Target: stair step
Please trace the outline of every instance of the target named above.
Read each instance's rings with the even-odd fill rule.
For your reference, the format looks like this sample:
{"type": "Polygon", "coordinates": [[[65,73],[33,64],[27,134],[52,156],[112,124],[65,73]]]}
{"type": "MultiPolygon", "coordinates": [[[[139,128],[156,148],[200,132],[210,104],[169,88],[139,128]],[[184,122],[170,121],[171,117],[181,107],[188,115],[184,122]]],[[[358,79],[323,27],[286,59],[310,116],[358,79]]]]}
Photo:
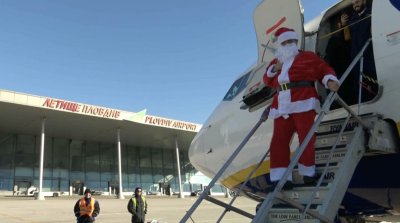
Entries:
{"type": "MultiPolygon", "coordinates": [[[[326,150],[317,150],[315,154],[315,161],[316,165],[322,164],[326,164],[326,162],[328,162],[329,154],[330,156],[330,151],[326,150]]],[[[333,154],[331,159],[329,161],[331,163],[338,163],[342,161],[346,154],[347,150],[346,148],[336,148],[333,154]]]]}
{"type": "MultiPolygon", "coordinates": [[[[295,201],[302,204],[306,204],[309,201],[315,187],[311,187],[309,186],[307,187],[296,187],[289,191],[281,191],[286,197],[295,201]]],[[[316,204],[319,205],[323,202],[326,195],[329,191],[329,184],[325,184],[319,187],[319,188],[313,196],[312,204],[316,204]]]]}
{"type": "MultiPolygon", "coordinates": [[[[283,223],[281,222],[290,223],[298,223],[302,215],[302,213],[300,213],[298,209],[292,208],[272,208],[269,213],[268,219],[267,222],[270,223],[283,223]]],[[[318,223],[321,222],[317,219],[309,215],[306,215],[305,218],[304,223],[318,223]]]]}
{"type": "MultiPolygon", "coordinates": [[[[335,143],[337,139],[338,135],[338,133],[334,133],[336,134],[329,134],[317,136],[315,143],[315,147],[317,148],[321,147],[324,148],[331,148],[335,143]]],[[[345,132],[341,135],[339,140],[338,145],[343,145],[343,146],[349,143],[353,138],[354,133],[353,131],[351,132],[345,132]]]]}
{"type": "MultiPolygon", "coordinates": [[[[352,120],[347,124],[344,132],[340,138],[332,155],[332,159],[328,161],[329,155],[344,122],[344,118],[322,122],[318,128],[317,137],[315,144],[316,171],[318,175],[322,174],[328,164],[326,172],[323,177],[321,184],[317,189],[315,186],[305,186],[302,178],[299,174],[297,165],[291,164],[290,167],[295,166],[292,173],[293,179],[295,186],[292,190],[269,193],[256,190],[254,193],[246,190],[244,192],[247,196],[259,201],[258,210],[255,217],[251,214],[242,214],[254,220],[252,222],[262,223],[266,222],[273,223],[298,223],[308,203],[310,207],[307,211],[305,218],[302,222],[307,223],[333,222],[348,185],[356,168],[358,163],[365,154],[366,144],[368,142],[368,148],[374,152],[388,153],[396,151],[397,134],[395,136],[390,135],[393,130],[390,125],[383,120],[378,114],[366,114],[361,117],[363,120],[363,128],[357,121],[352,120]],[[372,127],[369,131],[375,133],[368,137],[364,128],[365,126],[372,127]]],[[[224,207],[229,205],[206,197],[200,199],[206,199],[220,206],[224,207]]],[[[295,156],[297,160],[300,155],[296,152],[295,156]]],[[[235,211],[240,214],[240,209],[235,211]]],[[[316,127],[311,130],[315,131],[316,127]]]]}
{"type": "MultiPolygon", "coordinates": [[[[322,182],[323,183],[328,184],[326,183],[331,183],[335,178],[336,172],[339,168],[338,164],[333,166],[329,166],[327,171],[322,182]]],[[[302,184],[303,182],[302,176],[298,173],[298,168],[294,169],[292,175],[294,184],[302,184]]],[[[316,173],[320,175],[324,170],[325,167],[323,166],[316,166],[316,173]]]]}
{"type": "MultiPolygon", "coordinates": [[[[330,120],[321,122],[317,130],[317,135],[331,134],[339,132],[345,120],[345,118],[340,118],[338,119],[330,120]]],[[[380,115],[375,113],[368,113],[360,116],[362,120],[368,122],[366,123],[376,122],[376,120],[380,118],[380,115]]],[[[358,128],[359,124],[355,119],[350,119],[350,120],[346,126],[345,131],[345,132],[354,131],[357,126],[358,128]]]]}
{"type": "MultiPolygon", "coordinates": [[[[331,120],[321,123],[318,129],[315,147],[316,172],[320,175],[327,169],[323,177],[322,182],[319,188],[312,187],[298,186],[304,181],[299,174],[297,165],[293,170],[292,175],[295,186],[292,190],[278,192],[274,200],[267,196],[265,200],[275,205],[262,215],[262,220],[258,217],[256,222],[286,223],[299,222],[307,203],[311,206],[303,222],[307,223],[322,222],[333,222],[338,208],[347,189],[347,186],[356,167],[365,152],[365,142],[371,139],[366,136],[365,131],[357,121],[352,120],[347,124],[343,133],[337,141],[338,134],[344,124],[344,119],[331,120]],[[331,152],[332,154],[332,159],[328,160],[331,152]],[[333,146],[335,146],[335,150],[332,152],[333,146]],[[338,141],[337,145],[334,144],[338,141]]],[[[374,128],[375,144],[368,144],[379,150],[385,152],[391,152],[394,143],[390,142],[390,137],[386,137],[390,129],[387,127],[387,123],[381,123],[381,128],[374,128]]],[[[369,114],[361,117],[367,126],[374,126],[379,120],[379,115],[373,114],[369,114]]]]}
{"type": "MultiPolygon", "coordinates": [[[[317,136],[321,136],[323,135],[339,133],[342,127],[344,120],[345,119],[338,119],[340,120],[335,120],[321,123],[317,130],[317,136]]],[[[358,122],[354,120],[350,120],[347,124],[345,129],[344,132],[354,132],[355,128],[358,127],[359,123],[358,122]]]]}

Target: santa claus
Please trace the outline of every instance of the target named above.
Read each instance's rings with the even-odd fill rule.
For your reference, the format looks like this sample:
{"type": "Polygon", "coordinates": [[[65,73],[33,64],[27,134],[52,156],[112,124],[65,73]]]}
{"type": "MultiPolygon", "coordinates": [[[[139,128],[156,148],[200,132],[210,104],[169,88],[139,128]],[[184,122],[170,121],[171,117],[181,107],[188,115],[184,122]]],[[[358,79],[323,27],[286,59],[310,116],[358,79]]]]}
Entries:
{"type": "MultiPolygon", "coordinates": [[[[290,142],[295,132],[297,132],[299,141],[301,144],[312,126],[316,115],[320,110],[320,104],[315,86],[315,81],[318,81],[332,91],[337,91],[339,87],[339,82],[333,69],[313,52],[300,51],[297,46],[298,40],[297,34],[293,29],[282,27],[277,30],[274,35],[278,47],[275,53],[276,58],[271,61],[267,68],[263,78],[266,85],[277,90],[277,94],[274,97],[269,114],[269,118],[274,119],[274,129],[270,147],[270,179],[274,188],[283,176],[290,162],[290,142]]],[[[298,164],[299,174],[303,176],[303,180],[305,184],[314,184],[317,180],[315,172],[315,151],[314,147],[315,139],[314,135],[301,156],[298,164]]],[[[290,174],[286,183],[282,189],[290,189],[293,187],[292,180],[292,175],[290,174]]]]}

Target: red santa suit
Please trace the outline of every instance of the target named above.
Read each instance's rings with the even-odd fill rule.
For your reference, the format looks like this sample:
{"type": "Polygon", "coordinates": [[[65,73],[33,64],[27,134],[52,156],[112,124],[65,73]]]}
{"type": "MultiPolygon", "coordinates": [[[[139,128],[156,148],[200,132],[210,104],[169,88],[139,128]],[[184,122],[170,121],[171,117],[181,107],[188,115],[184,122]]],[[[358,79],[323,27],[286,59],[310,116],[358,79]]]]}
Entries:
{"type": "MultiPolygon", "coordinates": [[[[281,179],[290,162],[290,143],[294,133],[297,132],[300,144],[302,143],[308,132],[313,125],[316,113],[320,111],[320,104],[315,86],[312,83],[318,81],[326,87],[328,80],[333,80],[339,82],[333,69],[324,61],[312,52],[300,51],[295,57],[284,62],[281,70],[275,73],[272,71],[277,61],[275,58],[267,67],[266,72],[263,78],[265,84],[270,87],[278,90],[274,97],[268,117],[274,119],[274,129],[270,147],[270,175],[271,181],[277,181],[281,179]],[[296,85],[296,83],[311,83],[309,86],[292,86],[287,87],[287,82],[296,85]]],[[[315,133],[314,135],[306,148],[299,161],[299,174],[305,176],[315,176],[315,151],[314,147],[315,139],[315,133]]],[[[291,174],[287,180],[292,180],[291,174]]]]}

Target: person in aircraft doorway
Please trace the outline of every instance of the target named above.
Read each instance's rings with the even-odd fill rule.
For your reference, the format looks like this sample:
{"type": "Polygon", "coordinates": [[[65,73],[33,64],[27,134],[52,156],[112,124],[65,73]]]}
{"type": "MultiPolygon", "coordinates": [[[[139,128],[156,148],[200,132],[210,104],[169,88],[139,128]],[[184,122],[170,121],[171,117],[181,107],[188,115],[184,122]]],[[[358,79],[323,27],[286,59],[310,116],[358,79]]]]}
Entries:
{"type": "MultiPolygon", "coordinates": [[[[269,64],[263,77],[264,83],[268,86],[277,90],[272,102],[269,114],[269,118],[274,119],[274,127],[273,134],[270,146],[270,179],[272,183],[271,190],[275,187],[284,174],[290,162],[290,143],[293,135],[296,131],[299,138],[299,142],[302,143],[313,124],[316,113],[320,111],[320,104],[315,86],[315,81],[318,81],[331,91],[337,91],[339,87],[339,82],[333,69],[322,59],[312,52],[300,51],[297,45],[298,41],[297,33],[293,29],[282,27],[277,30],[273,36],[278,47],[275,53],[275,57],[269,64]]],[[[314,184],[316,181],[315,162],[315,151],[314,147],[315,139],[315,133],[301,156],[298,164],[300,176],[301,174],[305,184],[314,184]]],[[[290,174],[286,183],[283,188],[284,190],[293,188],[292,175],[290,174]]]]}
{"type": "MultiPolygon", "coordinates": [[[[350,38],[345,38],[351,42],[351,60],[353,60],[361,50],[367,41],[372,36],[371,29],[371,9],[365,0],[352,0],[353,15],[349,16],[346,14],[341,14],[341,26],[344,27],[344,32],[350,31],[350,38]]],[[[374,59],[374,54],[372,44],[371,42],[364,52],[363,57],[364,58],[363,65],[363,79],[361,83],[359,82],[360,72],[360,65],[359,61],[355,66],[347,78],[353,83],[353,92],[348,92],[349,96],[348,97],[353,99],[349,105],[358,103],[359,89],[360,83],[361,85],[361,102],[372,100],[377,95],[379,86],[378,87],[376,69],[374,59]],[[356,94],[356,97],[352,96],[356,94]]]]}
{"type": "MultiPolygon", "coordinates": [[[[339,31],[343,28],[341,24],[341,14],[333,18],[330,23],[332,34],[329,39],[325,51],[325,60],[335,71],[339,80],[343,75],[350,64],[351,60],[350,56],[351,48],[350,41],[347,39],[350,38],[350,32],[339,31]]],[[[355,87],[353,81],[352,82],[348,76],[342,83],[338,91],[339,96],[348,104],[354,104],[355,87]]],[[[341,107],[335,100],[330,109],[335,109],[341,107]]]]}
{"type": "Polygon", "coordinates": [[[77,219],[77,223],[85,223],[94,222],[96,217],[100,214],[100,209],[99,202],[92,197],[91,195],[92,193],[90,189],[86,189],[84,193],[84,197],[78,200],[75,205],[74,208],[74,212],[77,219]]]}
{"type": "Polygon", "coordinates": [[[128,211],[132,214],[131,222],[134,223],[145,223],[145,216],[147,213],[147,202],[145,198],[142,194],[142,189],[141,187],[137,187],[136,186],[134,195],[129,201],[127,207],[128,211]]]}

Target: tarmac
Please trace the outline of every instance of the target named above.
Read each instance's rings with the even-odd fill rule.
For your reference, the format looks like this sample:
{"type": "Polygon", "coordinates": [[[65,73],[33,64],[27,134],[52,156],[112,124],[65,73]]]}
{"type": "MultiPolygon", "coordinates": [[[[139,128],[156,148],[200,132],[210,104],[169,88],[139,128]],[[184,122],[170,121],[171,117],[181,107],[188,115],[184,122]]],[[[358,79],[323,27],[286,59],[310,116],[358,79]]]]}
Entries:
{"type": "MultiPolygon", "coordinates": [[[[73,208],[77,200],[82,197],[77,196],[45,197],[45,200],[36,200],[32,197],[14,196],[0,196],[0,223],[51,223],[55,222],[62,223],[76,223],[76,219],[73,212],[73,208]]],[[[167,196],[161,196],[147,195],[146,199],[148,203],[148,213],[146,216],[146,221],[156,223],[176,223],[180,221],[198,197],[191,197],[179,198],[176,196],[171,197],[167,196]]],[[[118,199],[114,197],[104,196],[92,196],[99,201],[100,207],[100,214],[96,219],[96,223],[114,223],[131,222],[131,216],[127,209],[127,205],[130,198],[118,199]]],[[[203,200],[197,209],[189,219],[187,223],[205,223],[216,222],[224,211],[223,208],[210,202],[203,200]]],[[[256,202],[244,197],[238,197],[232,205],[251,214],[255,214],[256,202]]],[[[237,223],[250,222],[251,219],[231,211],[226,214],[221,222],[237,223]]],[[[232,198],[218,197],[213,197],[228,204],[232,198]]]]}

